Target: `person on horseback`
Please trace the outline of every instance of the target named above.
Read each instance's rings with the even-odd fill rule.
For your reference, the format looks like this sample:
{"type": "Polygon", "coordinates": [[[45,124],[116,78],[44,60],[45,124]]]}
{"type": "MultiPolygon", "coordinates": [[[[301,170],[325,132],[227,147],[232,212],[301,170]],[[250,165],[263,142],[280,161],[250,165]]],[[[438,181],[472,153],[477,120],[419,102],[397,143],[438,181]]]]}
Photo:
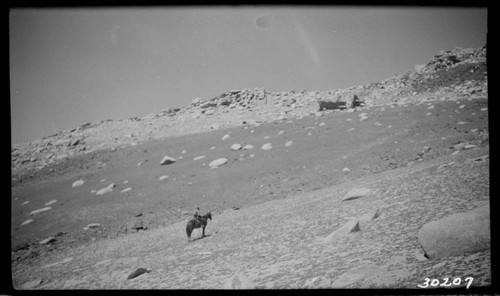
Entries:
{"type": "Polygon", "coordinates": [[[199,211],[200,211],[199,207],[197,207],[195,212],[194,214],[194,218],[201,223],[202,223],[202,215],[200,215],[199,211]]]}

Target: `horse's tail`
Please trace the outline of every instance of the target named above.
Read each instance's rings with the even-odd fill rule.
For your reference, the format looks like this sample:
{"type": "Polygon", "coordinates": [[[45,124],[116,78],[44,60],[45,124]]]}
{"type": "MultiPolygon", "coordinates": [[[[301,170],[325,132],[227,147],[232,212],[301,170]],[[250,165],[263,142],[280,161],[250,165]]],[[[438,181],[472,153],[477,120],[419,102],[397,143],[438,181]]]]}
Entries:
{"type": "Polygon", "coordinates": [[[188,238],[190,238],[191,234],[193,230],[193,226],[192,223],[193,225],[192,221],[189,221],[186,226],[186,231],[188,238]]]}

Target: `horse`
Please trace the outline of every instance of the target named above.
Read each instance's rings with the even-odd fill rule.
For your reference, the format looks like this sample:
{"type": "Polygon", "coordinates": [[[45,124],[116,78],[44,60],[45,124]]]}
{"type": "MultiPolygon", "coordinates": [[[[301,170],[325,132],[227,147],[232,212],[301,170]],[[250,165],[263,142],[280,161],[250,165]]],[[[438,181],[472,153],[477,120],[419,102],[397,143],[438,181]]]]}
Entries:
{"type": "Polygon", "coordinates": [[[201,223],[199,220],[193,219],[192,219],[187,223],[186,227],[186,231],[188,238],[188,243],[191,239],[191,234],[194,229],[194,228],[198,228],[202,227],[203,232],[201,237],[205,237],[205,228],[207,224],[208,219],[212,220],[211,212],[209,211],[208,213],[200,217],[201,223]]]}

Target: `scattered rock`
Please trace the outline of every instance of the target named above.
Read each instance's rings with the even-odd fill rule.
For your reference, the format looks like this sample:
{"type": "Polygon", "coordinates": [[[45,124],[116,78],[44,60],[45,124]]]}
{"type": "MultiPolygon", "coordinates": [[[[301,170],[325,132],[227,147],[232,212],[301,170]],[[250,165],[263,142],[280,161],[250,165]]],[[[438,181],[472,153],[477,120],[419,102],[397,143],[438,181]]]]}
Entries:
{"type": "Polygon", "coordinates": [[[240,150],[242,147],[240,144],[233,144],[230,148],[231,150],[236,151],[240,150]]]}
{"type": "Polygon", "coordinates": [[[54,199],[44,204],[45,205],[47,206],[52,204],[58,201],[54,199]]]}
{"type": "Polygon", "coordinates": [[[206,157],[203,155],[201,156],[196,157],[192,160],[196,161],[204,158],[206,157]]]}
{"type": "Polygon", "coordinates": [[[254,146],[249,144],[246,145],[242,147],[244,148],[241,149],[245,150],[249,150],[254,148],[254,146]]]}
{"type": "Polygon", "coordinates": [[[54,237],[49,237],[45,239],[41,241],[40,240],[40,244],[44,245],[47,244],[57,241],[56,240],[54,237]]]}
{"type": "Polygon", "coordinates": [[[165,156],[160,162],[160,165],[166,165],[171,164],[176,162],[177,161],[173,158],[169,156],[165,156]]]}
{"type": "Polygon", "coordinates": [[[428,258],[432,259],[458,255],[467,252],[475,252],[488,249],[490,248],[490,211],[489,204],[478,208],[471,211],[455,214],[449,216],[426,224],[422,226],[418,233],[418,239],[424,250],[428,258]]]}
{"type": "Polygon", "coordinates": [[[231,136],[229,134],[225,134],[222,138],[223,141],[229,138],[231,136]]]}
{"type": "Polygon", "coordinates": [[[102,195],[113,191],[113,189],[116,185],[113,183],[112,183],[106,187],[101,189],[96,192],[96,195],[102,195]]]}
{"type": "Polygon", "coordinates": [[[52,209],[51,207],[46,207],[44,208],[35,210],[30,213],[30,215],[33,215],[41,212],[48,211],[52,209]]]}
{"type": "Polygon", "coordinates": [[[28,219],[24,221],[21,225],[22,227],[22,225],[26,225],[31,223],[35,221],[32,219],[28,219]]]}
{"type": "Polygon", "coordinates": [[[91,223],[86,226],[89,228],[96,228],[101,227],[101,224],[99,223],[91,223]]]}
{"type": "Polygon", "coordinates": [[[144,221],[140,219],[135,219],[130,221],[127,224],[127,230],[133,232],[137,232],[141,230],[146,230],[148,226],[144,225],[144,221]]]}
{"type": "Polygon", "coordinates": [[[371,190],[367,188],[353,188],[355,189],[351,189],[341,200],[342,201],[347,201],[363,197],[367,196],[371,194],[371,190]]]}
{"type": "Polygon", "coordinates": [[[127,187],[129,188],[126,188],[121,191],[122,193],[127,192],[133,189],[131,187],[127,187]]]}
{"type": "Polygon", "coordinates": [[[345,167],[345,169],[344,167],[342,171],[345,173],[349,173],[351,170],[349,168],[345,167]]]}
{"type": "Polygon", "coordinates": [[[340,228],[330,234],[325,238],[324,242],[331,242],[343,237],[352,233],[358,232],[360,231],[359,220],[357,219],[352,219],[349,221],[340,228]]]}
{"type": "Polygon", "coordinates": [[[378,210],[374,210],[374,211],[369,212],[365,214],[360,217],[359,216],[359,221],[362,222],[368,222],[372,221],[380,216],[380,214],[378,210]]]}
{"type": "Polygon", "coordinates": [[[221,158],[214,160],[209,163],[209,167],[212,168],[217,168],[221,166],[222,165],[226,164],[228,161],[228,159],[226,158],[221,158]]]}
{"type": "Polygon", "coordinates": [[[78,180],[74,182],[73,181],[72,187],[78,187],[83,185],[84,184],[84,180],[80,179],[81,180],[78,180]]]}
{"type": "Polygon", "coordinates": [[[287,141],[285,144],[285,147],[289,147],[293,145],[293,141],[289,140],[291,141],[287,141]]]}
{"type": "Polygon", "coordinates": [[[266,143],[262,145],[261,149],[267,151],[267,150],[271,150],[272,148],[272,143],[266,143]]]}
{"type": "Polygon", "coordinates": [[[145,268],[139,268],[137,269],[128,275],[127,280],[132,279],[141,275],[145,273],[149,273],[152,271],[145,268]]]}
{"type": "Polygon", "coordinates": [[[164,180],[168,178],[168,176],[164,175],[160,176],[159,178],[160,182],[162,180],[164,180]]]}

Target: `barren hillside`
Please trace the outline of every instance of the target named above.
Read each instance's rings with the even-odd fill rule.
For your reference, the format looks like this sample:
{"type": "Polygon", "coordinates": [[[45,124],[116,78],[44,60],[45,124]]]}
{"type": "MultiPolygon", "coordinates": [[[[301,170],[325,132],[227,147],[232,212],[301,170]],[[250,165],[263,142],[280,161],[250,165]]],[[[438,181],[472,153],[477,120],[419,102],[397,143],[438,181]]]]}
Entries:
{"type": "MultiPolygon", "coordinates": [[[[489,204],[489,142],[486,49],[457,49],[436,54],[423,68],[367,85],[327,91],[289,91],[275,94],[259,88],[229,91],[207,101],[196,99],[187,107],[166,110],[140,118],[86,124],[33,142],[12,146],[12,217],[11,232],[13,285],[16,289],[201,288],[415,288],[428,279],[462,279],[449,287],[464,287],[468,278],[473,277],[472,287],[491,285],[490,253],[489,244],[458,250],[459,254],[434,257],[420,235],[424,225],[457,214],[468,213],[489,204]],[[206,229],[207,237],[188,243],[184,227],[197,206],[213,215],[206,229]],[[128,280],[127,276],[140,267],[150,271],[128,280]],[[364,193],[349,197],[351,190],[364,193]],[[359,105],[353,101],[354,95],[361,99],[359,105]]],[[[196,239],[201,233],[198,228],[193,235],[196,239]]]]}

